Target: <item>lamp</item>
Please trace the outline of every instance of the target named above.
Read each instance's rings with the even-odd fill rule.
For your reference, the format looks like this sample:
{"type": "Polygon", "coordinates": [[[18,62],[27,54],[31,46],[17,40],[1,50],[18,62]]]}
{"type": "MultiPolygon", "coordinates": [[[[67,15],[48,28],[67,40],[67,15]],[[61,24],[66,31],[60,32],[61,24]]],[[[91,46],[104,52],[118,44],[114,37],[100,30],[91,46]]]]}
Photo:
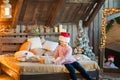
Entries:
{"type": "Polygon", "coordinates": [[[1,6],[1,18],[12,18],[11,12],[12,8],[11,3],[10,5],[9,0],[3,0],[3,4],[1,6]]]}

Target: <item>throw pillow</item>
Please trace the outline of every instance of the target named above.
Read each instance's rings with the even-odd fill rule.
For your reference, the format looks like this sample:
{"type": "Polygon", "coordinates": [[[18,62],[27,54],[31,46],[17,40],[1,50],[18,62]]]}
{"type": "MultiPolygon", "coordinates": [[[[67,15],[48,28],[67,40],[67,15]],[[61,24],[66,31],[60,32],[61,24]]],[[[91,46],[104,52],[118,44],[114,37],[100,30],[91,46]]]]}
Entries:
{"type": "Polygon", "coordinates": [[[30,46],[30,42],[28,41],[26,42],[25,42],[21,45],[19,49],[20,51],[23,50],[28,50],[29,52],[30,46]]]}
{"type": "Polygon", "coordinates": [[[36,48],[34,49],[30,49],[30,52],[34,53],[35,55],[42,56],[52,56],[54,53],[54,51],[49,51],[45,49],[40,48],[36,48]]]}
{"type": "Polygon", "coordinates": [[[55,51],[49,51],[45,50],[47,51],[43,54],[46,56],[53,56],[54,52],[55,51]]]}
{"type": "Polygon", "coordinates": [[[55,42],[46,40],[42,46],[44,50],[45,49],[49,51],[54,51],[58,45],[58,42],[55,42]]]}
{"type": "Polygon", "coordinates": [[[38,48],[42,48],[42,46],[41,42],[40,37],[32,37],[34,38],[29,38],[27,41],[31,42],[31,45],[30,49],[38,48]]]}
{"type": "Polygon", "coordinates": [[[43,35],[42,37],[41,35],[40,40],[41,38],[41,42],[43,45],[45,41],[46,41],[43,35]]]}
{"type": "Polygon", "coordinates": [[[30,49],[30,52],[34,53],[35,55],[39,55],[40,56],[45,55],[43,54],[47,51],[41,48],[33,48],[35,49],[30,49]]]}
{"type": "Polygon", "coordinates": [[[25,50],[21,50],[23,51],[19,51],[15,52],[14,56],[17,60],[22,61],[24,61],[29,58],[35,56],[32,52],[25,50]]]}
{"type": "Polygon", "coordinates": [[[0,76],[1,74],[1,62],[0,64],[0,76]]]}
{"type": "Polygon", "coordinates": [[[90,58],[83,54],[78,54],[73,56],[79,61],[91,61],[91,59],[90,58]]]}
{"type": "Polygon", "coordinates": [[[43,60],[44,58],[44,63],[47,64],[52,64],[52,61],[55,59],[51,56],[42,56],[43,60]]]}

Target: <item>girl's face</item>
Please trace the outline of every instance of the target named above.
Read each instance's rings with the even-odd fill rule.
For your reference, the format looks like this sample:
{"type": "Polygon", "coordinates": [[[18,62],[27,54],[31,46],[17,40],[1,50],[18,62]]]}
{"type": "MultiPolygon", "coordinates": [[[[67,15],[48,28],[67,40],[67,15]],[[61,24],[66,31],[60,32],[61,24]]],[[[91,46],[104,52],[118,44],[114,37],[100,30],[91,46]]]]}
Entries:
{"type": "Polygon", "coordinates": [[[68,45],[68,43],[63,41],[60,41],[60,45],[63,46],[63,47],[68,45]]]}

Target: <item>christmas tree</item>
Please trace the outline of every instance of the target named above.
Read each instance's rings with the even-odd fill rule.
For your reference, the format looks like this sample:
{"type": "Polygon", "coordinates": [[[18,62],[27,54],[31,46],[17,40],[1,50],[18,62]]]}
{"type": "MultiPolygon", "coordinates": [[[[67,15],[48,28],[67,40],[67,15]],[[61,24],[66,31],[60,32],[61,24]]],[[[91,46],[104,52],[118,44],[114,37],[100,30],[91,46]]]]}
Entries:
{"type": "Polygon", "coordinates": [[[92,50],[94,48],[91,46],[89,46],[89,38],[86,30],[84,29],[83,29],[81,20],[79,24],[78,34],[75,42],[76,46],[74,50],[74,53],[79,53],[79,49],[81,48],[82,50],[82,54],[83,54],[89,57],[90,59],[95,61],[95,55],[92,50]]]}

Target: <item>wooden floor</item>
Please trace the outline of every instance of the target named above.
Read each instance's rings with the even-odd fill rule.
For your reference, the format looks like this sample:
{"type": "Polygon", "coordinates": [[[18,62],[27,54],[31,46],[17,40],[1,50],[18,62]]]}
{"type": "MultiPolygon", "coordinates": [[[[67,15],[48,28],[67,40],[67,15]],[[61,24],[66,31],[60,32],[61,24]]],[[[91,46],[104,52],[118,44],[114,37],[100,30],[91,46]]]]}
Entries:
{"type": "MultiPolygon", "coordinates": [[[[100,72],[100,75],[99,78],[100,76],[99,80],[120,80],[120,73],[108,73],[100,72]]],[[[80,80],[86,80],[84,79],[77,79],[80,80]]],[[[96,80],[95,78],[94,80],[96,80]]]]}
{"type": "Polygon", "coordinates": [[[120,73],[110,73],[109,71],[109,73],[101,71],[100,72],[100,79],[98,80],[120,80],[120,73]]]}

